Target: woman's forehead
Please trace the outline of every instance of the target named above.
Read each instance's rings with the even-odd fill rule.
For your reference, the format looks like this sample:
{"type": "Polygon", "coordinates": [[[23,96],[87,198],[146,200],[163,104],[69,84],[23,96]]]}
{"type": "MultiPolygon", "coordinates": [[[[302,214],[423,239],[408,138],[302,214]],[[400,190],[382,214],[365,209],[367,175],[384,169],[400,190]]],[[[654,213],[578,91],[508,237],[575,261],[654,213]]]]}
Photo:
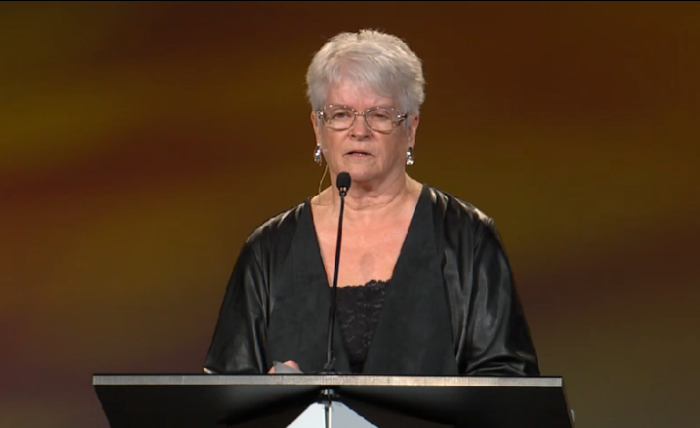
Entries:
{"type": "Polygon", "coordinates": [[[348,79],[343,79],[331,87],[328,93],[326,104],[339,105],[346,105],[360,110],[372,107],[379,106],[395,107],[396,102],[395,98],[388,94],[381,93],[374,88],[368,85],[359,83],[348,79]]]}

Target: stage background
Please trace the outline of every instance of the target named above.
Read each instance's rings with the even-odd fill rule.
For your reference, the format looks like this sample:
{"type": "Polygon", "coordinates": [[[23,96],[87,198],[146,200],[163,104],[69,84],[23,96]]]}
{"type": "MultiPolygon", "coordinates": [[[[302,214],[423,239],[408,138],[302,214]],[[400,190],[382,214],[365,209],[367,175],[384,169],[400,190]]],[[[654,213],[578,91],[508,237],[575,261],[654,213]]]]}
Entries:
{"type": "Polygon", "coordinates": [[[0,10],[0,427],[108,427],[91,384],[92,373],[200,373],[228,278],[242,242],[255,225],[316,193],[322,170],[311,161],[314,143],[303,79],[312,54],[337,32],[369,27],[390,31],[407,40],[423,61],[428,84],[411,175],[473,203],[496,220],[509,253],[545,375],[563,376],[579,427],[614,428],[697,427],[699,331],[700,230],[698,122],[700,93],[700,6],[696,3],[268,3],[1,3],[0,10]]]}

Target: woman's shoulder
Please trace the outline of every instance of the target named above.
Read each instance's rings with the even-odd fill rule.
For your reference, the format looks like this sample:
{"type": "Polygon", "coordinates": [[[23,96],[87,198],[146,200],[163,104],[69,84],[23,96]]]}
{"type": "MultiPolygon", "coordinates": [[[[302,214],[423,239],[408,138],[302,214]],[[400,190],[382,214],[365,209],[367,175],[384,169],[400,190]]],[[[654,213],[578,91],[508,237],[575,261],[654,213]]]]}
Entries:
{"type": "Polygon", "coordinates": [[[454,195],[434,187],[427,186],[432,200],[436,232],[447,236],[449,240],[459,236],[472,242],[495,242],[502,246],[501,236],[494,220],[478,207],[454,195]]]}
{"type": "Polygon", "coordinates": [[[248,246],[260,248],[262,246],[269,248],[273,248],[282,244],[286,241],[291,241],[296,230],[308,201],[304,201],[293,206],[266,219],[256,227],[255,227],[246,240],[248,246]]]}
{"type": "Polygon", "coordinates": [[[431,197],[431,201],[435,212],[445,219],[457,219],[463,224],[468,223],[474,225],[485,225],[489,226],[493,224],[493,220],[483,211],[474,205],[457,196],[430,185],[426,185],[431,197]]]}

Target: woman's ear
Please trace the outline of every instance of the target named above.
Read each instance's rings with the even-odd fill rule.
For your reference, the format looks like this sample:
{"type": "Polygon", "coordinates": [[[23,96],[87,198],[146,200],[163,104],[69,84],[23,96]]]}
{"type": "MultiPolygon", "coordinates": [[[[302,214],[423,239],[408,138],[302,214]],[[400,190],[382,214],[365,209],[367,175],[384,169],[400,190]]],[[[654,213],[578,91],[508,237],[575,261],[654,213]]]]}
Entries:
{"type": "Polygon", "coordinates": [[[318,113],[314,111],[313,110],[310,114],[310,118],[316,139],[316,144],[320,144],[321,138],[320,132],[321,134],[320,118],[318,117],[318,113]]]}
{"type": "Polygon", "coordinates": [[[419,114],[409,116],[409,125],[407,143],[408,147],[415,147],[416,141],[416,137],[417,129],[420,121],[419,114]]]}

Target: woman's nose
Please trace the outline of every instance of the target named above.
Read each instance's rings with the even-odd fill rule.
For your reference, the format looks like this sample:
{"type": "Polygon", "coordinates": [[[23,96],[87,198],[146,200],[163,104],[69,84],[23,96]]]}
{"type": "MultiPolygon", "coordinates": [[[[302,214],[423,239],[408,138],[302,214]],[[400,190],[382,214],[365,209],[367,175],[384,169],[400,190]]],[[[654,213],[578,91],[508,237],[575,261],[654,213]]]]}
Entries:
{"type": "Polygon", "coordinates": [[[358,139],[362,139],[366,138],[370,135],[371,131],[366,122],[365,116],[361,114],[357,114],[354,122],[351,128],[351,136],[358,139]]]}

